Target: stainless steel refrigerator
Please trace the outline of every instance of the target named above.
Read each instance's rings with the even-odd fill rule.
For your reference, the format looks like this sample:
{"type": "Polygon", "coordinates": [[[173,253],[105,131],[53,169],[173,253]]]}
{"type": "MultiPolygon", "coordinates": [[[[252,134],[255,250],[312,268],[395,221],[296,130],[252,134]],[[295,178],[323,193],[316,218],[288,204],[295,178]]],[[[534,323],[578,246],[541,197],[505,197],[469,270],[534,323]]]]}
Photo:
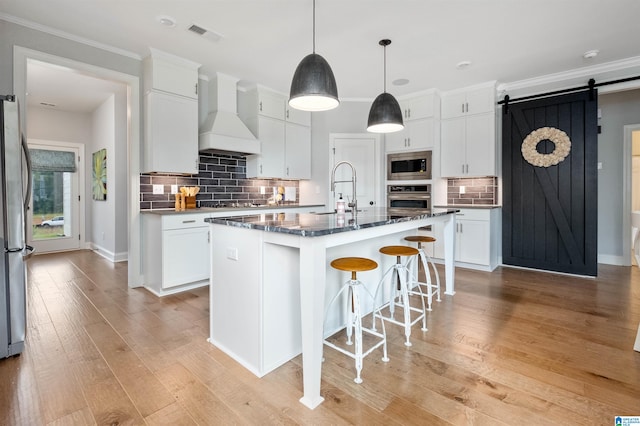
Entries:
{"type": "Polygon", "coordinates": [[[0,95],[0,237],[2,254],[0,258],[0,359],[19,354],[23,350],[26,331],[26,275],[25,258],[33,249],[26,244],[25,219],[26,208],[30,194],[30,164],[26,142],[21,132],[18,103],[13,95],[0,95]]]}

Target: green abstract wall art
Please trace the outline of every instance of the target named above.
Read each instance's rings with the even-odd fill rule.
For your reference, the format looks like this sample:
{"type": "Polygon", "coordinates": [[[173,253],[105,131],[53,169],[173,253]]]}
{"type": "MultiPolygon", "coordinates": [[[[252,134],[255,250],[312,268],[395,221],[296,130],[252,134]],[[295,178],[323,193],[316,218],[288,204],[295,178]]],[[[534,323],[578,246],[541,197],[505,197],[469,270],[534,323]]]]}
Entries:
{"type": "Polygon", "coordinates": [[[93,153],[92,182],[92,196],[93,200],[105,201],[107,198],[107,152],[105,148],[93,153]]]}

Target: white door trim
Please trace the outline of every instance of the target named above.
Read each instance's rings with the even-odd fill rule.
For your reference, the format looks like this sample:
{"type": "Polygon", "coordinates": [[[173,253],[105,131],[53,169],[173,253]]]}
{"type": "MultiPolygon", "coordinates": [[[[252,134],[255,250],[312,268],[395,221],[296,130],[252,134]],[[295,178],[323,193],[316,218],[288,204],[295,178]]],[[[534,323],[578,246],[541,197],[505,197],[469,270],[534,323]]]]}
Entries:
{"type": "Polygon", "coordinates": [[[623,195],[622,218],[622,234],[621,238],[622,242],[623,261],[622,266],[631,266],[631,223],[632,179],[632,133],[635,131],[640,131],[640,124],[634,124],[632,125],[624,125],[623,152],[622,187],[623,195]]]}
{"type": "MultiPolygon", "coordinates": [[[[128,287],[139,287],[143,285],[143,280],[141,268],[141,231],[139,202],[140,198],[139,180],[140,170],[140,81],[139,77],[77,61],[14,45],[14,93],[20,101],[26,99],[27,63],[29,59],[37,60],[87,72],[101,78],[117,81],[127,85],[128,111],[128,209],[128,287]]],[[[26,130],[26,112],[25,101],[20,105],[21,127],[26,130]]]]}

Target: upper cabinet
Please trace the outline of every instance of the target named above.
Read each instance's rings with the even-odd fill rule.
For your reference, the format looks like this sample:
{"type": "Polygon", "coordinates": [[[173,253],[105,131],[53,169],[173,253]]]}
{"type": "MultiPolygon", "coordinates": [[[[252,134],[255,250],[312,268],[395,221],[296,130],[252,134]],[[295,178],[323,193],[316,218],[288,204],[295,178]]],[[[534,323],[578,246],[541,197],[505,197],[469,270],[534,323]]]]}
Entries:
{"type": "Polygon", "coordinates": [[[467,90],[444,93],[442,96],[442,119],[461,117],[475,114],[495,112],[495,84],[489,86],[481,87],[467,90]]]}
{"type": "Polygon", "coordinates": [[[261,86],[257,85],[238,93],[238,115],[261,143],[261,154],[247,156],[247,178],[307,179],[311,178],[311,116],[309,112],[296,110],[288,106],[286,96],[261,86]]]}
{"type": "Polygon", "coordinates": [[[197,88],[199,64],[152,49],[152,54],[144,60],[144,105],[145,135],[142,172],[151,173],[198,174],[198,99],[197,88]]]}
{"type": "Polygon", "coordinates": [[[401,131],[392,133],[385,134],[385,152],[393,152],[412,151],[433,148],[439,141],[439,136],[440,98],[435,91],[430,91],[422,94],[399,99],[399,103],[403,114],[403,119],[405,128],[401,131]]]}
{"type": "Polygon", "coordinates": [[[160,51],[152,48],[151,55],[144,58],[144,73],[143,73],[145,93],[151,90],[157,90],[198,100],[198,71],[200,64],[166,53],[160,51]]]}
{"type": "Polygon", "coordinates": [[[476,87],[466,90],[459,90],[442,94],[441,144],[440,148],[441,172],[441,177],[463,177],[496,176],[495,109],[495,83],[480,87],[476,87]]]}

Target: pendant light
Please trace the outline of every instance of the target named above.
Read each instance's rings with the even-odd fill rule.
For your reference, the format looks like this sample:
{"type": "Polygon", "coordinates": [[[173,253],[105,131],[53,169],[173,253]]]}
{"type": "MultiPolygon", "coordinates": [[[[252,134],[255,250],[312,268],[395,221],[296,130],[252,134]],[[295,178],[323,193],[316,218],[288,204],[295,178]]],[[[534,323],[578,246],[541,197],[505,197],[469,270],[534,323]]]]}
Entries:
{"type": "Polygon", "coordinates": [[[379,43],[384,49],[384,91],[374,100],[369,113],[367,131],[375,133],[389,133],[399,131],[404,128],[401,108],[395,98],[390,94],[386,92],[386,47],[392,42],[387,39],[382,39],[379,43]]]}
{"type": "Polygon", "coordinates": [[[289,104],[293,108],[306,111],[323,111],[333,109],[339,105],[337,87],[333,73],[327,61],[321,56],[315,53],[315,0],[313,0],[313,53],[308,55],[300,62],[295,71],[291,85],[289,104]]]}

